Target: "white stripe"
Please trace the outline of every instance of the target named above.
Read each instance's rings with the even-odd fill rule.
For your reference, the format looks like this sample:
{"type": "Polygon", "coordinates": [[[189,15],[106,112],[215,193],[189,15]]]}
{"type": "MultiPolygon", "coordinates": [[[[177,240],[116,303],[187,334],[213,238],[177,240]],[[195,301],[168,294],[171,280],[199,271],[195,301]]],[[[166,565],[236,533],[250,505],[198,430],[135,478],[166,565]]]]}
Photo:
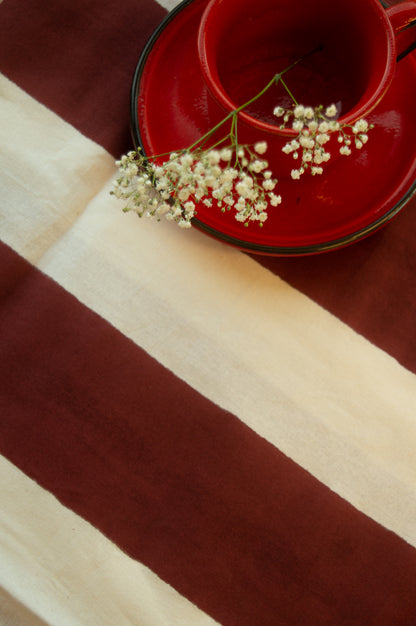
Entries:
{"type": "Polygon", "coordinates": [[[158,4],[159,4],[163,7],[169,11],[173,10],[179,3],[180,5],[180,0],[157,0],[158,4]]]}
{"type": "Polygon", "coordinates": [[[0,622],[2,626],[48,626],[46,622],[40,618],[34,613],[6,591],[0,588],[0,622]]]}
{"type": "Polygon", "coordinates": [[[0,74],[0,107],[1,112],[0,137],[0,196],[4,202],[0,214],[0,237],[7,233],[11,237],[20,253],[35,264],[46,250],[67,231],[114,170],[113,159],[101,148],[70,126],[49,110],[28,96],[0,74]],[[10,220],[7,211],[13,215],[10,220]]]}
{"type": "Polygon", "coordinates": [[[39,626],[43,623],[54,626],[213,626],[217,623],[156,576],[153,572],[125,554],[88,523],[63,506],[51,495],[0,456],[0,502],[0,623],[27,626],[39,626]]]}
{"type": "MultiPolygon", "coordinates": [[[[244,255],[195,231],[185,232],[168,223],[139,222],[134,215],[121,215],[121,205],[108,195],[108,186],[94,196],[77,220],[39,260],[38,266],[205,396],[229,410],[356,507],[416,545],[416,465],[415,376],[326,311],[244,255]]],[[[31,260],[32,212],[26,214],[28,225],[24,237],[16,237],[15,199],[6,203],[10,210],[2,230],[4,240],[31,260]]],[[[30,197],[47,222],[50,192],[35,176],[29,186],[16,184],[15,194],[30,197]]],[[[96,155],[90,154],[89,172],[92,190],[98,187],[94,175],[105,158],[105,152],[96,147],[96,155]]],[[[53,134],[57,119],[45,111],[33,124],[33,133],[41,135],[45,125],[53,134]]],[[[92,144],[68,126],[68,135],[75,134],[73,160],[92,144]]],[[[39,161],[51,158],[45,145],[34,144],[31,148],[39,161]]],[[[25,171],[25,153],[20,153],[11,170],[25,171]]],[[[19,97],[32,112],[40,106],[21,93],[19,97]]],[[[3,141],[8,141],[6,128],[3,141]]]]}

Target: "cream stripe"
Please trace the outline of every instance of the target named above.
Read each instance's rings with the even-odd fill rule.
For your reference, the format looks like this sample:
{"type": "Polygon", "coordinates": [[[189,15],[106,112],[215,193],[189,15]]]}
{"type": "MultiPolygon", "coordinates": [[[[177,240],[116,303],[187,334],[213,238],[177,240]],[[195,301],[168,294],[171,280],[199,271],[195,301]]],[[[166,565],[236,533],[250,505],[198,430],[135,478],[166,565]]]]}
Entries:
{"type": "Polygon", "coordinates": [[[49,110],[28,96],[0,74],[0,109],[1,113],[0,136],[0,195],[3,207],[0,211],[0,236],[8,232],[21,254],[35,263],[43,254],[74,222],[88,203],[101,188],[114,169],[113,159],[104,150],[88,139],[49,110]],[[8,217],[8,212],[12,213],[12,221],[8,217]]]}
{"type": "Polygon", "coordinates": [[[0,588],[0,618],[2,626],[49,626],[46,622],[33,613],[23,604],[7,592],[0,588]]]}
{"type": "Polygon", "coordinates": [[[156,576],[153,572],[125,554],[93,527],[61,504],[51,495],[0,456],[0,500],[2,504],[0,509],[0,623],[27,626],[39,626],[41,622],[54,626],[212,626],[217,623],[156,576]],[[13,621],[13,613],[16,620],[19,616],[25,621],[13,621]],[[2,586],[9,594],[1,591],[2,586]]]}
{"type": "MultiPolygon", "coordinates": [[[[416,467],[415,376],[330,314],[246,256],[195,231],[185,233],[169,223],[140,222],[132,215],[122,216],[119,205],[104,188],[86,207],[78,219],[44,255],[38,264],[40,268],[208,398],[231,411],[256,431],[361,510],[416,545],[416,467]]],[[[15,219],[12,211],[5,221],[3,236],[15,249],[31,259],[29,231],[23,245],[15,236],[15,219]]],[[[42,146],[33,146],[39,160],[47,158],[42,146]]],[[[47,213],[40,191],[39,206],[47,213]]],[[[51,130],[56,120],[52,114],[48,123],[51,130]]],[[[26,164],[23,159],[18,165],[22,172],[26,164]]],[[[97,160],[104,158],[97,147],[97,160]]],[[[30,100],[30,110],[39,105],[30,100]]],[[[26,194],[23,185],[16,193],[26,194]]],[[[89,171],[95,171],[93,158],[89,171]]]]}
{"type": "Polygon", "coordinates": [[[163,7],[168,11],[170,11],[176,7],[176,5],[180,4],[180,1],[176,0],[157,0],[158,4],[159,4],[163,7]]]}

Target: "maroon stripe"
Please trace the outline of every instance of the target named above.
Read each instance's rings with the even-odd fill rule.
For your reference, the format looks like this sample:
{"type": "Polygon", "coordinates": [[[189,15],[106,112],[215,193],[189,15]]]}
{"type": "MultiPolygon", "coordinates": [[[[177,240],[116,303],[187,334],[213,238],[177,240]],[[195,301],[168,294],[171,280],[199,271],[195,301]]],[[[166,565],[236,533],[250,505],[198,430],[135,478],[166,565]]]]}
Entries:
{"type": "Polygon", "coordinates": [[[1,243],[0,369],[3,382],[0,398],[0,451],[68,506],[96,526],[134,558],[138,559],[224,625],[335,625],[352,624],[409,626],[416,613],[416,550],[350,506],[230,414],[205,399],[49,279],[1,243]]]}
{"type": "Polygon", "coordinates": [[[72,124],[80,131],[100,144],[117,157],[131,148],[129,121],[129,93],[133,72],[146,40],[167,12],[153,0],[125,0],[118,2],[111,0],[28,0],[24,2],[8,1],[1,5],[0,70],[34,97],[72,124]]]}

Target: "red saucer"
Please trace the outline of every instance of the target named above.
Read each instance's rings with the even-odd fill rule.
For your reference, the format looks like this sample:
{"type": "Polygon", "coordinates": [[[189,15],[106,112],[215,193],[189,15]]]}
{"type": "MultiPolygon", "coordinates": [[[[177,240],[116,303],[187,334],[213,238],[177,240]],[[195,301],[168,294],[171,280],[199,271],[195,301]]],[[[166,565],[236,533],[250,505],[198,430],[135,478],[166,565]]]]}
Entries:
{"type": "MultiPolygon", "coordinates": [[[[225,213],[199,205],[193,224],[216,238],[249,252],[286,256],[311,254],[335,249],[362,239],[388,222],[403,208],[416,190],[416,57],[411,53],[397,64],[396,72],[391,89],[367,120],[376,126],[370,133],[367,145],[349,157],[340,157],[328,166],[323,175],[313,177],[306,173],[299,182],[281,178],[276,189],[283,199],[281,206],[267,210],[269,217],[262,228],[255,222],[246,227],[235,220],[232,211],[225,213]]],[[[207,91],[202,79],[198,61],[196,40],[199,22],[208,0],[185,0],[168,15],[152,36],[141,56],[134,75],[131,93],[131,123],[134,142],[150,156],[185,148],[214,126],[208,111],[207,91]]]]}

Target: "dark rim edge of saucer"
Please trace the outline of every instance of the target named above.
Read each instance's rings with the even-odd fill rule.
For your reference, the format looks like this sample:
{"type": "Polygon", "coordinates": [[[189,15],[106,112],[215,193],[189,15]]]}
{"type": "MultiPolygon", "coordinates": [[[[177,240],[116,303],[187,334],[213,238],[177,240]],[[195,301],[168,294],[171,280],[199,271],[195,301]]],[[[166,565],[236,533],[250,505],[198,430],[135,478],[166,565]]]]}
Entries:
{"type": "MultiPolygon", "coordinates": [[[[200,230],[217,239],[250,253],[255,253],[273,256],[299,256],[316,254],[337,249],[359,241],[378,230],[399,213],[416,192],[416,179],[401,199],[382,216],[367,226],[346,236],[336,239],[315,244],[295,246],[274,246],[249,242],[226,234],[206,224],[196,217],[192,218],[192,224],[200,230]]],[[[130,92],[130,129],[135,148],[140,147],[144,156],[147,155],[143,144],[138,116],[138,101],[142,75],[149,56],[156,42],[170,22],[185,8],[196,0],[183,0],[163,19],[150,37],[142,51],[134,72],[130,92]]]]}
{"type": "Polygon", "coordinates": [[[142,51],[135,69],[133,75],[130,91],[130,128],[135,147],[139,147],[143,150],[143,154],[146,155],[142,141],[137,111],[138,111],[138,105],[139,89],[144,68],[148,57],[152,50],[154,45],[169,23],[187,6],[191,4],[195,0],[182,0],[174,9],[170,11],[155,29],[145,45],[142,51]]]}

